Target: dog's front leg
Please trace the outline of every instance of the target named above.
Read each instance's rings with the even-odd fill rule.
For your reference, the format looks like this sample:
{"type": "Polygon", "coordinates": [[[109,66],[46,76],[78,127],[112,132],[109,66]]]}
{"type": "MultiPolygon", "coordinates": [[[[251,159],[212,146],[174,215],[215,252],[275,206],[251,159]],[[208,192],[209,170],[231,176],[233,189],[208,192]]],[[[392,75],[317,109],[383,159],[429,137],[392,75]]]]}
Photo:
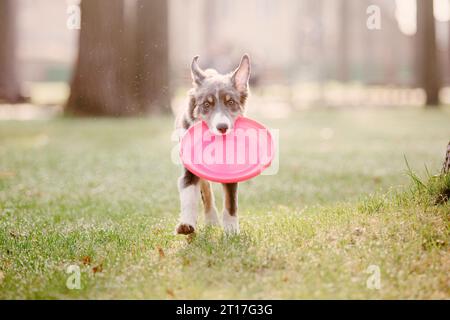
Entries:
{"type": "Polygon", "coordinates": [[[224,192],[224,199],[223,222],[223,227],[226,233],[234,233],[239,234],[239,224],[237,212],[238,206],[238,195],[237,191],[238,183],[229,183],[223,184],[224,192]]]}
{"type": "Polygon", "coordinates": [[[176,233],[181,234],[189,234],[194,232],[196,226],[198,211],[198,205],[200,194],[199,178],[186,169],[184,169],[184,173],[179,179],[179,188],[181,208],[180,221],[176,228],[176,233]]]}
{"type": "Polygon", "coordinates": [[[200,182],[201,196],[203,201],[205,213],[205,223],[208,225],[220,225],[217,215],[217,209],[216,209],[214,197],[210,182],[203,179],[201,179],[200,182]]]}

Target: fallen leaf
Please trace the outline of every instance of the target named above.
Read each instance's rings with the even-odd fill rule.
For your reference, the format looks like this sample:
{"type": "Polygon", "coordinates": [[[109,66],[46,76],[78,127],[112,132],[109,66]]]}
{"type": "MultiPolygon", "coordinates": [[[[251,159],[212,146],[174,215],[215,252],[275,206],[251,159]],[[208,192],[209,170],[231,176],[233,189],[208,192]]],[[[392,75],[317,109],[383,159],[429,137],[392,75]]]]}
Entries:
{"type": "Polygon", "coordinates": [[[103,271],[103,267],[102,264],[99,264],[99,265],[92,268],[92,271],[95,273],[93,274],[98,273],[103,271]]]}
{"type": "Polygon", "coordinates": [[[165,256],[165,254],[162,248],[160,247],[157,248],[159,255],[160,258],[164,258],[165,256]]]}
{"type": "Polygon", "coordinates": [[[378,184],[381,183],[382,179],[382,178],[378,176],[374,176],[373,179],[374,182],[378,184]]]}
{"type": "Polygon", "coordinates": [[[91,259],[90,256],[84,256],[82,259],[82,263],[85,265],[89,265],[91,263],[91,259]]]}
{"type": "Polygon", "coordinates": [[[186,240],[189,244],[193,242],[196,236],[195,233],[193,233],[189,234],[186,238],[186,240]]]}
{"type": "Polygon", "coordinates": [[[9,232],[11,233],[9,233],[11,237],[16,238],[20,237],[19,236],[18,234],[12,231],[9,232]]]}
{"type": "Polygon", "coordinates": [[[174,290],[168,289],[166,291],[167,295],[168,295],[173,298],[175,297],[175,295],[173,291],[174,290]]]}
{"type": "Polygon", "coordinates": [[[0,171],[0,178],[7,177],[13,177],[17,174],[15,172],[9,171],[0,171]]]}

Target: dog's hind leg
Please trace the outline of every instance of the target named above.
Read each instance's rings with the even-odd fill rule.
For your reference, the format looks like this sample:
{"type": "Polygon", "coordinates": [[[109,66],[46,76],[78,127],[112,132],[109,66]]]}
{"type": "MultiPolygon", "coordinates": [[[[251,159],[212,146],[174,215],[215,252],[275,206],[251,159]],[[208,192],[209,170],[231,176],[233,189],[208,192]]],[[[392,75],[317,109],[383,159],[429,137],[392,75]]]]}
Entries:
{"type": "Polygon", "coordinates": [[[176,228],[176,233],[181,234],[189,234],[194,232],[196,226],[198,211],[198,205],[200,193],[199,177],[198,177],[186,169],[184,169],[184,174],[180,177],[178,182],[179,186],[181,209],[180,219],[179,223],[176,228]]]}
{"type": "Polygon", "coordinates": [[[226,233],[234,233],[239,234],[239,223],[237,214],[238,204],[238,195],[237,191],[238,183],[227,183],[223,184],[224,194],[224,198],[223,221],[223,227],[226,233]]]}
{"type": "Polygon", "coordinates": [[[216,209],[214,197],[210,182],[206,180],[202,179],[201,178],[200,183],[201,195],[204,207],[205,219],[205,223],[209,225],[220,225],[217,215],[217,209],[216,209]]]}

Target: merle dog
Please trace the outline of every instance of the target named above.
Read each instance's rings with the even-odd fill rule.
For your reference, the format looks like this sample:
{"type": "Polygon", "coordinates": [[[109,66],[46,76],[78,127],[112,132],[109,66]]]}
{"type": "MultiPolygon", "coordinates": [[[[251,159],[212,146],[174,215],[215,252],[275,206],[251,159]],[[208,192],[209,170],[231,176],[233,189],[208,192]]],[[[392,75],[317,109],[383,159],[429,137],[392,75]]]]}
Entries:
{"type": "MultiPolygon", "coordinates": [[[[240,115],[244,114],[246,101],[249,94],[250,60],[248,55],[244,55],[237,69],[230,73],[223,75],[212,69],[202,70],[198,64],[198,56],[194,57],[191,66],[191,73],[194,87],[189,91],[189,102],[187,108],[178,120],[176,126],[185,130],[201,119],[205,121],[212,132],[216,134],[225,134],[232,129],[235,119],[240,115]]],[[[189,234],[195,231],[198,213],[198,202],[201,195],[204,204],[205,222],[212,225],[219,225],[216,208],[210,182],[200,178],[184,168],[183,173],[179,180],[179,187],[181,207],[180,221],[176,228],[176,234],[189,234]]],[[[238,206],[237,183],[227,183],[222,185],[224,190],[223,227],[227,233],[239,233],[239,225],[237,213],[238,206]]]]}

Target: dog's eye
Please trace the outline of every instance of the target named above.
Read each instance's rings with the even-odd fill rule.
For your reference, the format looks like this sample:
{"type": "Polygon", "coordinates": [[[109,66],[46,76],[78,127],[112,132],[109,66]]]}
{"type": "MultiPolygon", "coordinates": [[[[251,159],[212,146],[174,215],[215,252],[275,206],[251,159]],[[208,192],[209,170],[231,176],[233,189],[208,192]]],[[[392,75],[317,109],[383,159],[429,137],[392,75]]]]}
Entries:
{"type": "Polygon", "coordinates": [[[234,106],[235,102],[232,100],[230,100],[227,102],[228,106],[234,106]]]}
{"type": "Polygon", "coordinates": [[[203,109],[204,111],[208,111],[209,108],[211,104],[208,102],[204,102],[203,105],[203,109]]]}

